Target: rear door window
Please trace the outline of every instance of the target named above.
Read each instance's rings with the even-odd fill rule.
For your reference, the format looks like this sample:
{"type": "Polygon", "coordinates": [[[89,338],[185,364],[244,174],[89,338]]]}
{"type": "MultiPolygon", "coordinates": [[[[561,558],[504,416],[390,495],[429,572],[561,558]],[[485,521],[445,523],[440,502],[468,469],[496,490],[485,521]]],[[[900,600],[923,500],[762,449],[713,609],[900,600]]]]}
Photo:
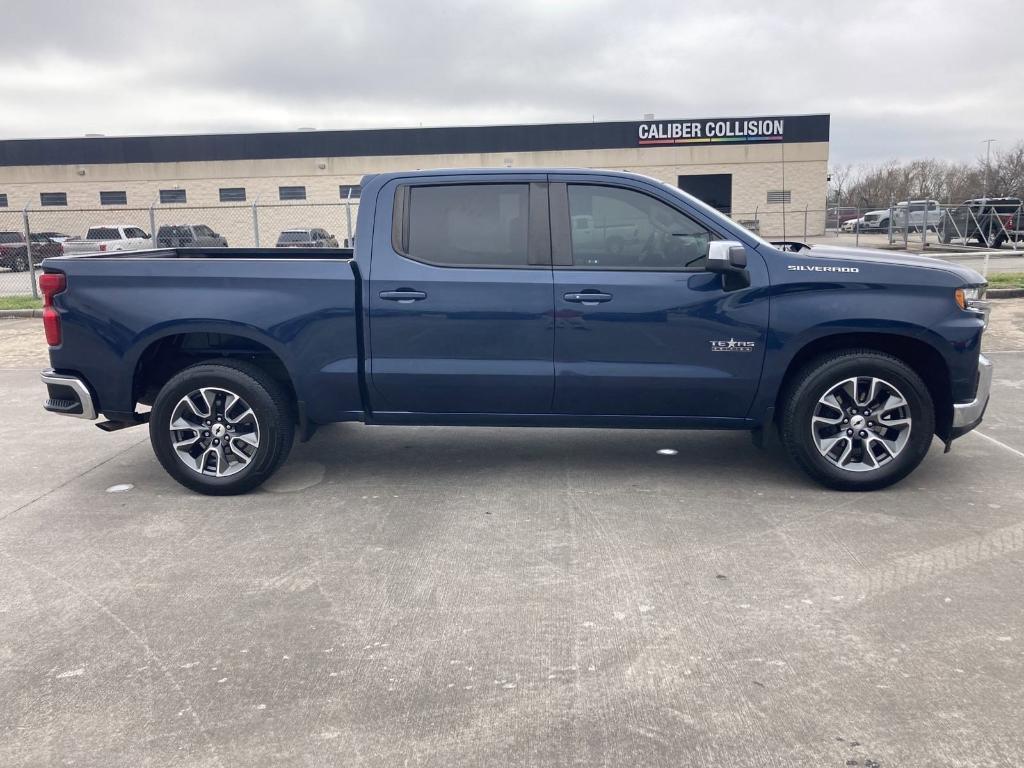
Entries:
{"type": "Polygon", "coordinates": [[[405,255],[413,259],[437,265],[468,267],[528,267],[529,185],[524,183],[510,184],[458,184],[438,186],[413,186],[409,188],[406,215],[406,240],[401,246],[405,255]]]}

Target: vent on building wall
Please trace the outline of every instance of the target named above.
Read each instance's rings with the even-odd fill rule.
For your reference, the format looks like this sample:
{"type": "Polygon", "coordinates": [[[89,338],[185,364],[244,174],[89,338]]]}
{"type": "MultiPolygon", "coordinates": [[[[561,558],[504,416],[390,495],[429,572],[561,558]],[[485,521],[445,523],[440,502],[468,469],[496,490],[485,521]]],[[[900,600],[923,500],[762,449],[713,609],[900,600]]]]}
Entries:
{"type": "Polygon", "coordinates": [[[241,187],[236,188],[219,188],[219,198],[221,202],[242,202],[246,201],[246,189],[241,187]]]}
{"type": "Polygon", "coordinates": [[[127,196],[126,191],[100,191],[100,205],[127,205],[127,196]]]}
{"type": "Polygon", "coordinates": [[[159,191],[159,196],[160,202],[165,204],[172,203],[187,203],[186,189],[167,189],[159,191]]]}
{"type": "Polygon", "coordinates": [[[339,191],[341,199],[359,199],[361,194],[361,185],[339,185],[339,191]]]}
{"type": "Polygon", "coordinates": [[[767,193],[767,204],[791,204],[791,190],[769,190],[767,193]]]}
{"type": "Polygon", "coordinates": [[[305,186],[279,186],[279,199],[283,201],[286,200],[306,200],[306,190],[305,186]]]}
{"type": "Polygon", "coordinates": [[[0,207],[8,207],[8,197],[6,193],[0,193],[0,207]]]}
{"type": "Polygon", "coordinates": [[[63,192],[45,192],[40,194],[40,204],[43,206],[67,206],[67,194],[63,192]]]}

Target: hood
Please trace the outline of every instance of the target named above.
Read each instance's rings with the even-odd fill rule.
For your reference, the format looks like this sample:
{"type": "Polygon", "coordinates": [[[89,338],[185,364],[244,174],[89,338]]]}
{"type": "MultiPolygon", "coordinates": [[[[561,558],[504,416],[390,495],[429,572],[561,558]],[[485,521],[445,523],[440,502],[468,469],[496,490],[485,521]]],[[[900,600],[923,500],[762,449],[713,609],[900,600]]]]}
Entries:
{"type": "Polygon", "coordinates": [[[972,269],[940,259],[901,252],[814,244],[809,249],[796,253],[786,253],[787,256],[801,258],[824,258],[867,265],[874,264],[882,264],[894,266],[920,268],[941,271],[954,276],[963,281],[965,285],[977,285],[987,282],[980,274],[972,269]]]}

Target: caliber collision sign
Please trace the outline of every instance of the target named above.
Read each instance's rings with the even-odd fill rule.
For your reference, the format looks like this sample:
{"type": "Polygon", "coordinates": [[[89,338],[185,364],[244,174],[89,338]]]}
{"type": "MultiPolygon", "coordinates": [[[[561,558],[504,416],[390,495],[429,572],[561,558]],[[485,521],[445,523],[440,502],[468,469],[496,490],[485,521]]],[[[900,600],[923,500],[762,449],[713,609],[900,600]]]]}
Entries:
{"type": "Polygon", "coordinates": [[[784,140],[784,118],[745,118],[684,121],[660,121],[639,123],[638,132],[638,145],[653,145],[736,143],[751,142],[775,142],[784,140]]]}

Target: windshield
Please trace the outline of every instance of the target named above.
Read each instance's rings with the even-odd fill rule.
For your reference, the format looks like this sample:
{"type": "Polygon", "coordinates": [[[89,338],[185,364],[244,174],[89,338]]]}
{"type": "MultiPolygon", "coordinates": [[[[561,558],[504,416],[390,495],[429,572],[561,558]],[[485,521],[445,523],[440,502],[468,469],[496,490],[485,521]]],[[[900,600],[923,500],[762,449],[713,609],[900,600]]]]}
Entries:
{"type": "Polygon", "coordinates": [[[0,243],[18,243],[23,242],[23,238],[20,233],[12,232],[0,232],[0,243]]]}
{"type": "Polygon", "coordinates": [[[306,230],[298,230],[296,231],[288,231],[282,232],[279,238],[279,242],[307,242],[311,240],[310,232],[306,230]]]}

